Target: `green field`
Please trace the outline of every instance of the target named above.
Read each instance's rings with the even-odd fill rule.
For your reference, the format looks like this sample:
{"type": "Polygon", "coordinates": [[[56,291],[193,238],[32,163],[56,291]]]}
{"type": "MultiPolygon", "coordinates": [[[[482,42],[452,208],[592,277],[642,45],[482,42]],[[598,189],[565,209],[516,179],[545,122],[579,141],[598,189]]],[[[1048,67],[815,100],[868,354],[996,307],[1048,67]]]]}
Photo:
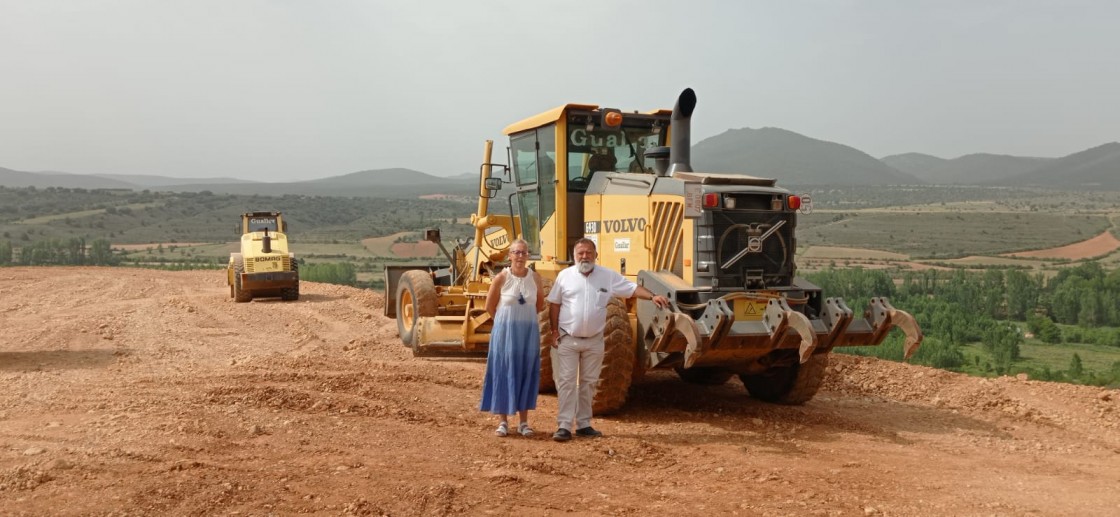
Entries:
{"type": "MultiPolygon", "coordinates": [[[[1120,348],[1100,345],[1080,344],[1075,343],[1047,344],[1033,340],[1020,345],[1021,358],[1012,365],[1015,370],[1031,369],[1036,370],[1048,369],[1053,372],[1066,371],[1070,366],[1072,358],[1075,353],[1080,357],[1085,370],[1099,373],[1109,371],[1114,363],[1120,361],[1120,348]]],[[[992,375],[992,372],[985,370],[984,365],[994,362],[992,358],[979,344],[962,347],[966,360],[966,365],[961,371],[976,375],[992,375]]]]}
{"type": "Polygon", "coordinates": [[[914,212],[906,211],[822,212],[798,219],[798,242],[800,246],[838,246],[885,251],[908,255],[913,259],[947,259],[975,255],[989,255],[1056,247],[1088,239],[1110,228],[1112,224],[1106,215],[1081,215],[1053,213],[914,212]]]}

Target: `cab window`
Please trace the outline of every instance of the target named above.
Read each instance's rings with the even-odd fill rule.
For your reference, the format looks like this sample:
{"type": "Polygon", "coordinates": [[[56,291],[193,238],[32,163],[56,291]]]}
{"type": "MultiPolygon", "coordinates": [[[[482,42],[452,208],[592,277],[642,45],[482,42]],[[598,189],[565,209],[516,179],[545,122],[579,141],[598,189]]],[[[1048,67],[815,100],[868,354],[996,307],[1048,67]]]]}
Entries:
{"type": "Polygon", "coordinates": [[[269,216],[253,216],[249,218],[249,232],[262,232],[266,230],[270,232],[277,232],[279,227],[278,228],[277,218],[269,216]]]}
{"type": "Polygon", "coordinates": [[[567,139],[568,153],[568,167],[567,174],[569,191],[585,191],[593,174],[597,172],[651,172],[651,167],[645,163],[644,153],[646,149],[664,144],[664,132],[655,130],[649,119],[644,119],[639,127],[624,127],[616,129],[605,129],[592,124],[590,128],[586,123],[569,123],[567,139]]]}
{"type": "Polygon", "coordinates": [[[511,136],[510,152],[517,189],[513,209],[519,219],[521,236],[530,244],[530,253],[539,254],[540,248],[540,230],[555,213],[555,125],[545,127],[511,136]]]}
{"type": "Polygon", "coordinates": [[[556,153],[555,144],[556,126],[547,126],[537,130],[538,144],[537,156],[540,198],[539,217],[539,227],[543,228],[553,216],[556,210],[555,203],[556,179],[555,163],[556,153]]]}

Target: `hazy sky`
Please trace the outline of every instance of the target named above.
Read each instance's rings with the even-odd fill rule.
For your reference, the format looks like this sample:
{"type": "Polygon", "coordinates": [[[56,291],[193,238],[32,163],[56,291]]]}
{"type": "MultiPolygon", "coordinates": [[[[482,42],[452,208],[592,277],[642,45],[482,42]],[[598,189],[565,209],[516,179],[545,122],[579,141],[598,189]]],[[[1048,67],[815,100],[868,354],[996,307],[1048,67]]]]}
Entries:
{"type": "Polygon", "coordinates": [[[693,120],[693,142],[736,128],[777,127],[854,147],[877,157],[918,151],[946,158],[981,152],[1054,158],[1120,139],[1120,2],[1008,0],[929,1],[479,0],[472,1],[0,0],[0,167],[28,171],[242,178],[269,181],[312,179],[370,169],[404,167],[442,176],[478,171],[484,139],[504,140],[501,130],[510,123],[570,101],[634,110],[670,108],[683,87],[694,87],[699,101],[693,120]]]}

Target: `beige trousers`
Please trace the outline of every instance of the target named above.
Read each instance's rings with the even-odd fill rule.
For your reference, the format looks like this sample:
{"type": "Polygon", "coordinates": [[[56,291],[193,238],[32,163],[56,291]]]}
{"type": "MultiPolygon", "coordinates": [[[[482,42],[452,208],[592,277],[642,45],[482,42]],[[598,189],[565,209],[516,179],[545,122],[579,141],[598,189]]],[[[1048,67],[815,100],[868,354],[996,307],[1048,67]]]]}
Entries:
{"type": "Polygon", "coordinates": [[[589,427],[591,423],[593,402],[597,387],[604,354],[604,340],[602,335],[586,338],[579,338],[565,334],[561,336],[557,347],[550,350],[553,374],[558,396],[558,427],[571,430],[589,427]]]}

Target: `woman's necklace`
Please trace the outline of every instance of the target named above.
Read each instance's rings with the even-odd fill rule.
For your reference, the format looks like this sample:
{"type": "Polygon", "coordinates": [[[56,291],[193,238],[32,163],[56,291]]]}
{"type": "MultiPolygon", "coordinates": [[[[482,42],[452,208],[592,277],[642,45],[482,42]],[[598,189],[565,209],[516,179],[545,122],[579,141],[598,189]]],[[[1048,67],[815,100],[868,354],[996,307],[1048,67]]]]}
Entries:
{"type": "MultiPolygon", "coordinates": [[[[518,304],[524,305],[526,302],[523,292],[522,285],[523,279],[524,278],[513,274],[512,269],[510,275],[517,279],[516,284],[516,288],[518,292],[518,304]]],[[[528,274],[527,270],[525,274],[528,274]]]]}

